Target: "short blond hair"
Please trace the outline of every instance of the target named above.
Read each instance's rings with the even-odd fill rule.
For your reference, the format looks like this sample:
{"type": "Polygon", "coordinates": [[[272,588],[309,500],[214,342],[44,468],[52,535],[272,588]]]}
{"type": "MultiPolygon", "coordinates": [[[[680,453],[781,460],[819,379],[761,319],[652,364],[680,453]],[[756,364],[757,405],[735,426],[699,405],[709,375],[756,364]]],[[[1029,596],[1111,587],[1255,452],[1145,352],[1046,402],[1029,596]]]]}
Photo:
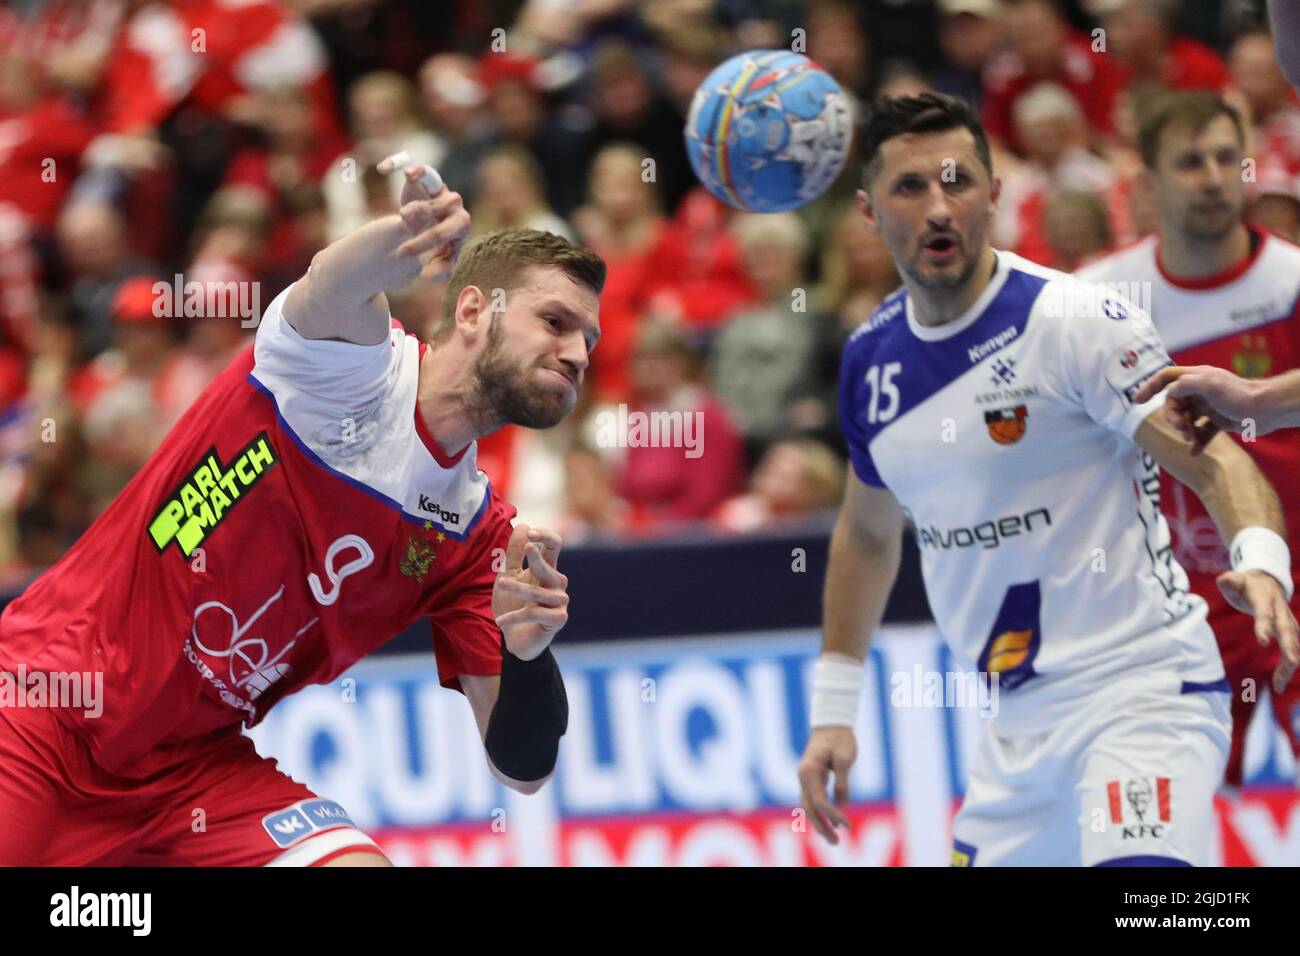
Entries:
{"type": "Polygon", "coordinates": [[[529,266],[558,268],[574,281],[591,289],[599,297],[606,279],[606,265],[600,256],[556,234],[534,229],[513,229],[492,233],[468,245],[461,254],[448,284],[442,318],[432,331],[431,341],[435,343],[445,340],[454,329],[456,304],[462,291],[470,286],[488,290],[517,288],[529,266]]]}

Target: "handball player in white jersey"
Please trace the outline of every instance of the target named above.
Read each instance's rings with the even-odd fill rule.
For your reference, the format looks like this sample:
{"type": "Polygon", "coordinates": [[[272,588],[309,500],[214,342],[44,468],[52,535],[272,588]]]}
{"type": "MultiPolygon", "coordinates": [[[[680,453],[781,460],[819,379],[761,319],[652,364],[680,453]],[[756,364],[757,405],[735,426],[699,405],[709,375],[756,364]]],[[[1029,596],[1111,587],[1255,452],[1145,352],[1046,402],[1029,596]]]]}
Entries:
{"type": "Polygon", "coordinates": [[[1186,576],[1173,557],[1158,501],[1161,466],[1199,496],[1233,554],[1233,567],[1218,579],[1227,599],[1282,649],[1274,683],[1285,686],[1297,667],[1297,624],[1288,607],[1289,561],[1278,498],[1247,454],[1222,436],[1197,457],[1161,414],[1161,397],[1135,404],[1136,389],[1169,360],[1149,318],[1129,301],[988,245],[988,231],[999,188],[980,121],[963,101],[934,94],[881,100],[866,120],[864,188],[857,196],[868,227],[880,233],[905,280],[846,344],[841,370],[841,421],[854,465],[832,539],[825,591],[823,652],[814,669],[810,738],[799,771],[804,805],[818,832],[835,843],[844,816],[867,649],[896,576],[905,516],[915,529],[930,606],[956,658],[1000,685],[997,714],[985,721],[952,841],[956,865],[1203,865],[1211,861],[1212,800],[1228,754],[1230,726],[1225,675],[1201,598],[1188,592],[1186,576]]]}

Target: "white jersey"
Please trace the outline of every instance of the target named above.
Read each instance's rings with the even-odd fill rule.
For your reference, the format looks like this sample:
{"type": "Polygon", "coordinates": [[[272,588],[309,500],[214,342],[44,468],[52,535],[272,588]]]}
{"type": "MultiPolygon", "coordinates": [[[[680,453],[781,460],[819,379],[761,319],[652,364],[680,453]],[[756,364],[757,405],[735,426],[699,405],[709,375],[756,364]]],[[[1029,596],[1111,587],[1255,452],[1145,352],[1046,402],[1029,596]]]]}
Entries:
{"type": "Polygon", "coordinates": [[[1154,668],[1174,671],[1189,691],[1222,685],[1224,674],[1200,597],[1188,593],[1186,576],[1171,553],[1168,529],[1159,511],[1159,467],[1132,441],[1139,424],[1163,403],[1163,396],[1136,406],[1131,397],[1142,382],[1170,360],[1149,318],[1130,301],[999,250],[996,275],[976,303],[956,320],[934,329],[918,325],[905,288],[890,296],[847,342],[841,368],[841,417],[855,472],[864,483],[888,488],[901,502],[915,529],[930,604],[940,629],[956,654],[999,681],[998,731],[1006,735],[1039,733],[1073,713],[1085,698],[1126,677],[1154,668]]]}
{"type": "MultiPolygon", "coordinates": [[[[1076,276],[1124,293],[1148,311],[1173,358],[1181,365],[1210,365],[1225,368],[1244,378],[1264,378],[1300,368],[1300,247],[1251,226],[1252,253],[1220,274],[1194,280],[1178,279],[1167,274],[1161,263],[1159,237],[1152,235],[1078,271],[1076,276]]],[[[1176,558],[1190,573],[1194,589],[1208,598],[1212,607],[1211,618],[1222,642],[1228,634],[1218,623],[1226,620],[1240,642],[1254,641],[1249,618],[1238,614],[1219,593],[1214,577],[1230,568],[1229,557],[1214,522],[1192,492],[1166,475],[1162,488],[1165,513],[1170,522],[1176,558]]],[[[1248,452],[1279,494],[1291,537],[1293,576],[1300,583],[1300,513],[1300,429],[1282,429],[1247,441],[1231,436],[1248,452]]]]}

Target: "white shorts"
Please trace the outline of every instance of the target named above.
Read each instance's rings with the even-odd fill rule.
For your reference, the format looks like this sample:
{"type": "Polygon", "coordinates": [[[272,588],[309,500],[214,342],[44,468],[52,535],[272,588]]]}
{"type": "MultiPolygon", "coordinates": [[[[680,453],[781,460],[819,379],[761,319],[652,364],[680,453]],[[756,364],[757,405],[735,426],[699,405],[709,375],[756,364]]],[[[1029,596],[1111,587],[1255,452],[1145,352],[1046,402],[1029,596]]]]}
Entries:
{"type": "Polygon", "coordinates": [[[1183,689],[1181,680],[1169,674],[1152,681],[1132,682],[1122,694],[1104,693],[1091,697],[1075,718],[1040,736],[1008,738],[996,736],[996,719],[986,723],[970,773],[964,802],[954,824],[953,866],[1116,866],[1205,865],[1209,862],[1214,824],[1213,799],[1225,769],[1232,732],[1227,690],[1183,689]]]}

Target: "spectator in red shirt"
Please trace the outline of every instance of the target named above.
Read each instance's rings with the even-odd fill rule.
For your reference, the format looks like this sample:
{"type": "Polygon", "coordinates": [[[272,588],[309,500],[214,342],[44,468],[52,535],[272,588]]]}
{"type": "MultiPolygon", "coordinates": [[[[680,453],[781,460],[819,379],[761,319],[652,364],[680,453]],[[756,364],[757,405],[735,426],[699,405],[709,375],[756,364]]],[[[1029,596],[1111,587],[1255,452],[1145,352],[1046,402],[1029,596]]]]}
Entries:
{"type": "MultiPolygon", "coordinates": [[[[193,318],[188,338],[182,347],[176,350],[158,374],[154,394],[163,428],[170,428],[206,388],[253,341],[254,329],[244,325],[246,319],[238,314],[237,303],[228,297],[214,297],[220,314],[206,314],[193,318]]],[[[253,285],[253,276],[236,261],[210,251],[202,251],[186,272],[186,279],[212,288],[231,288],[230,283],[239,283],[247,287],[253,285]]],[[[269,303],[259,302],[263,312],[269,303]]]]}
{"type": "Polygon", "coordinates": [[[602,338],[599,349],[593,353],[588,376],[596,400],[617,403],[626,400],[628,393],[628,367],[638,327],[656,292],[672,282],[675,266],[682,261],[680,242],[662,215],[654,183],[643,179],[643,152],[629,144],[613,144],[598,152],[593,162],[589,183],[589,204],[575,212],[573,220],[582,241],[605,260],[608,272],[601,303],[602,338]]]}
{"type": "Polygon", "coordinates": [[[650,323],[640,331],[633,361],[636,400],[626,409],[628,432],[614,434],[623,415],[607,410],[596,415],[598,441],[622,443],[628,450],[617,484],[617,492],[632,505],[649,531],[664,532],[686,522],[705,518],[740,487],[745,469],[741,440],[720,402],[698,382],[700,357],[682,330],[665,323],[650,323]]]}
{"type": "Polygon", "coordinates": [[[1275,157],[1261,156],[1257,167],[1254,181],[1246,183],[1246,206],[1244,216],[1245,220],[1293,243],[1300,242],[1300,179],[1275,157]]]}
{"type": "Polygon", "coordinates": [[[1258,159],[1262,166],[1267,159],[1292,174],[1300,174],[1300,109],[1295,92],[1287,82],[1277,62],[1272,38],[1266,31],[1257,30],[1244,33],[1235,40],[1230,50],[1229,61],[1233,84],[1249,107],[1249,114],[1254,124],[1258,159]]]}
{"type": "Polygon", "coordinates": [[[1106,200],[1094,193],[1083,191],[1064,191],[1050,198],[1044,207],[1043,220],[1046,241],[1052,255],[1049,265],[1064,272],[1072,272],[1111,249],[1114,244],[1106,200]]]}
{"type": "Polygon", "coordinates": [[[615,492],[615,477],[606,459],[594,449],[581,443],[575,443],[566,452],[564,460],[564,506],[555,526],[568,545],[602,539],[618,539],[633,531],[633,508],[615,492]]]}
{"type": "Polygon", "coordinates": [[[254,191],[263,198],[269,220],[265,259],[258,263],[267,272],[286,273],[317,250],[303,253],[308,238],[299,233],[298,210],[303,192],[318,189],[317,184],[332,171],[336,178],[341,178],[341,170],[331,166],[341,147],[338,140],[315,127],[309,97],[301,87],[287,87],[275,91],[256,95],[257,108],[250,112],[263,140],[261,144],[247,147],[235,154],[227,168],[224,185],[254,191]]]}
{"type": "Polygon", "coordinates": [[[48,233],[53,230],[59,208],[76,178],[81,154],[93,137],[94,128],[70,96],[42,91],[32,63],[15,50],[0,51],[0,203],[8,203],[21,210],[35,231],[48,233]]]}
{"type": "Polygon", "coordinates": [[[756,301],[757,291],[743,267],[738,246],[730,227],[737,211],[717,200],[700,185],[686,194],[673,219],[669,235],[675,240],[666,251],[674,257],[664,276],[673,280],[657,292],[649,307],[657,315],[680,321],[695,330],[706,334],[715,330],[739,309],[756,301]]]}
{"type": "Polygon", "coordinates": [[[1123,88],[1138,83],[1156,82],[1173,89],[1208,89],[1221,92],[1232,82],[1227,66],[1214,50],[1202,43],[1177,33],[1178,0],[1093,0],[1088,5],[1090,12],[1099,17],[1108,52],[1117,62],[1123,88]]]}
{"type": "Polygon", "coordinates": [[[1026,145],[1019,137],[1014,125],[1013,112],[1016,101],[1042,82],[1052,82],[1064,88],[1079,103],[1092,133],[1109,135],[1113,127],[1113,110],[1124,81],[1113,58],[1095,49],[1096,41],[1071,29],[1052,0],[1016,0],[1007,4],[1008,50],[994,58],[985,70],[983,122],[989,136],[1019,151],[1026,145]]]}
{"type": "Polygon", "coordinates": [[[1045,229],[1045,207],[1054,196],[1065,191],[1084,191],[1101,195],[1115,216],[1121,215],[1128,195],[1119,187],[1115,170],[1103,159],[1087,149],[1082,110],[1067,91],[1054,84],[1040,84],[1017,101],[1015,111],[1016,128],[1022,141],[1027,143],[1028,162],[1003,176],[1003,188],[995,223],[998,240],[1020,255],[1048,266],[1056,260],[1045,229]]]}
{"type": "Polygon", "coordinates": [[[730,499],[718,509],[713,521],[719,528],[731,532],[754,532],[803,522],[815,514],[832,510],[841,501],[845,474],[844,464],[826,445],[814,440],[803,439],[777,442],[769,448],[756,468],[747,493],[730,499]]]}

